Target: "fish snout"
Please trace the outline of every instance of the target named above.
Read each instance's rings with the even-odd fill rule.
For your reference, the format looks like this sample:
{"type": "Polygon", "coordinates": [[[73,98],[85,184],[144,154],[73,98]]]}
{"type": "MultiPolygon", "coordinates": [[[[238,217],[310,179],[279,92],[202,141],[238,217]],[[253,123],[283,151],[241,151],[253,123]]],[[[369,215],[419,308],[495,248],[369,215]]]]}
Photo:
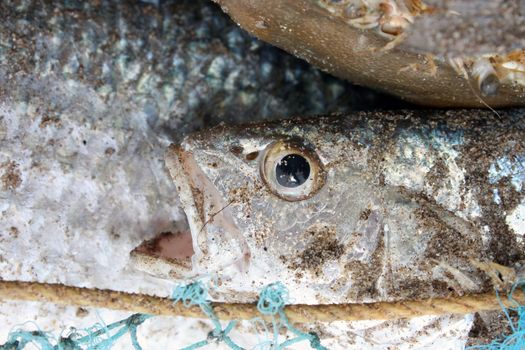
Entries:
{"type": "Polygon", "coordinates": [[[180,145],[173,145],[169,147],[166,156],[166,164],[174,181],[182,207],[187,217],[192,239],[193,249],[195,253],[192,258],[193,269],[199,273],[208,273],[220,270],[232,265],[239,265],[244,270],[250,255],[248,247],[233,217],[229,203],[205,173],[194,155],[195,150],[192,149],[191,144],[184,143],[180,145]]]}

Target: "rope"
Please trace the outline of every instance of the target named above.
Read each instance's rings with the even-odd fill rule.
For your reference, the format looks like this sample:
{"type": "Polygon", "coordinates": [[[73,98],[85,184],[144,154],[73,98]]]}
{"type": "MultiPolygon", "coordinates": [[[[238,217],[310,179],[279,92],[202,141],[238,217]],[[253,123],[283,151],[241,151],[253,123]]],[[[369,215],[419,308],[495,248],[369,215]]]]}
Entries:
{"type": "MultiPolygon", "coordinates": [[[[389,320],[403,318],[409,318],[426,315],[459,314],[472,313],[478,311],[501,310],[501,306],[493,291],[488,293],[468,295],[459,297],[437,298],[413,301],[385,302],[362,304],[302,305],[290,305],[286,306],[284,313],[289,321],[293,323],[309,323],[317,321],[354,320],[389,320]]],[[[0,281],[0,300],[14,300],[51,302],[56,304],[120,310],[145,314],[202,318],[208,315],[197,305],[186,307],[181,303],[174,304],[172,299],[145,295],[120,292],[109,290],[90,289],[66,286],[59,284],[50,284],[31,282],[7,281],[0,281]]],[[[261,315],[255,304],[225,303],[209,303],[209,309],[221,320],[248,320],[261,315]]],[[[525,293],[521,290],[516,290],[513,296],[514,300],[525,306],[525,293]]],[[[273,302],[261,310],[276,310],[273,302]]],[[[508,300],[502,300],[504,307],[513,307],[508,300]]],[[[267,314],[261,317],[271,319],[267,314]]],[[[273,300],[275,294],[268,300],[273,300]]]]}

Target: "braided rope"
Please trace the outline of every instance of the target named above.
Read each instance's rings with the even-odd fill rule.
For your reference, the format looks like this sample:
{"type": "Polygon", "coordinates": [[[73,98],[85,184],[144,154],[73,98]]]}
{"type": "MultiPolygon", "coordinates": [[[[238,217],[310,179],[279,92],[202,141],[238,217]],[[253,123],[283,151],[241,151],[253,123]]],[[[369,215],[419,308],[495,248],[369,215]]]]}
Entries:
{"type": "MultiPolygon", "coordinates": [[[[309,323],[317,321],[353,320],[386,320],[416,317],[426,315],[459,314],[466,314],[478,311],[501,310],[501,305],[493,291],[487,293],[467,295],[459,297],[437,298],[411,301],[383,302],[364,304],[301,305],[288,305],[283,312],[291,323],[309,323]]],[[[56,304],[113,309],[155,315],[165,315],[201,318],[206,316],[198,305],[186,307],[181,303],[174,304],[172,299],[145,295],[105,290],[72,287],[59,284],[51,284],[31,282],[7,281],[0,281],[0,300],[14,300],[51,302],[56,304]]],[[[234,320],[251,319],[260,315],[257,305],[253,304],[227,303],[210,303],[209,306],[219,320],[234,320]]],[[[525,305],[525,293],[518,289],[513,296],[514,300],[525,305]]],[[[502,303],[507,307],[515,306],[508,300],[502,298],[502,303]]]]}

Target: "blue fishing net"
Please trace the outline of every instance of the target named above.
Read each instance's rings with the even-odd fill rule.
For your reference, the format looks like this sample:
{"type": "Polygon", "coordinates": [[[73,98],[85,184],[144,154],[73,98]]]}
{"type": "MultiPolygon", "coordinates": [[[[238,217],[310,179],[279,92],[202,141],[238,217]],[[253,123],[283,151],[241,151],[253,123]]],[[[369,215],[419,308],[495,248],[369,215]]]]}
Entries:
{"type": "Polygon", "coordinates": [[[505,336],[503,335],[489,344],[485,345],[480,345],[467,347],[466,350],[521,350],[525,349],[525,305],[521,305],[515,300],[513,296],[516,290],[520,289],[525,293],[525,281],[520,281],[514,285],[508,297],[510,302],[513,306],[511,307],[505,307],[501,301],[499,294],[496,295],[503,311],[509,323],[512,333],[505,336]],[[510,313],[514,311],[517,315],[517,321],[513,320],[510,313]]]}
{"type": "MultiPolygon", "coordinates": [[[[266,316],[270,316],[272,321],[272,328],[271,337],[259,343],[255,348],[262,349],[270,349],[281,350],[292,344],[303,341],[308,341],[311,348],[318,350],[327,350],[320,343],[319,337],[314,333],[305,333],[292,326],[285,314],[283,310],[288,301],[288,292],[284,285],[280,283],[274,283],[265,287],[260,294],[257,306],[260,313],[266,316]],[[294,337],[281,342],[279,336],[279,332],[283,327],[292,333],[294,337]]],[[[213,323],[214,329],[208,334],[207,338],[199,342],[192,344],[182,350],[194,350],[214,342],[217,343],[224,342],[227,346],[233,350],[242,350],[243,348],[237,344],[230,338],[229,334],[234,328],[238,321],[231,321],[223,328],[220,322],[207,299],[207,290],[201,282],[197,282],[184,286],[180,286],[175,289],[172,297],[176,302],[181,301],[186,307],[198,305],[213,323]]],[[[260,317],[251,321],[257,321],[264,323],[260,317]]]]}
{"type": "MultiPolygon", "coordinates": [[[[15,350],[24,349],[30,345],[42,350],[104,350],[111,349],[116,342],[124,336],[129,335],[134,350],[143,350],[137,339],[137,328],[152,315],[135,314],[123,320],[107,325],[97,324],[88,329],[79,330],[73,329],[66,337],[56,337],[50,333],[39,330],[28,331],[21,328],[13,330],[9,335],[7,342],[0,346],[0,350],[15,350]]],[[[252,349],[257,350],[282,350],[291,345],[300,342],[305,342],[314,350],[326,350],[316,333],[308,333],[295,328],[288,319],[284,312],[285,305],[289,302],[287,289],[279,282],[268,285],[261,291],[257,305],[258,311],[264,316],[271,319],[271,328],[267,328],[267,323],[261,317],[253,319],[252,323],[261,325],[265,332],[261,341],[252,349]],[[290,339],[282,340],[280,335],[283,327],[294,336],[290,339]]],[[[233,350],[244,350],[230,335],[231,331],[235,328],[237,321],[230,321],[223,325],[214,312],[211,304],[208,300],[208,289],[202,282],[194,282],[186,285],[180,285],[175,288],[172,294],[173,302],[181,302],[185,307],[198,306],[211,321],[214,329],[208,333],[204,339],[187,346],[181,350],[194,350],[210,344],[223,343],[233,350]]],[[[518,288],[525,292],[525,283],[519,282],[513,288],[508,298],[513,306],[505,307],[497,293],[502,310],[509,322],[512,333],[494,340],[491,344],[467,347],[468,350],[510,350],[525,349],[525,305],[521,305],[512,297],[518,288]],[[517,322],[510,316],[511,312],[515,312],[517,316],[517,322]]]]}
{"type": "Polygon", "coordinates": [[[151,316],[142,314],[135,314],[125,319],[111,324],[107,326],[97,324],[89,329],[79,330],[72,330],[67,337],[55,337],[53,334],[39,330],[31,331],[20,329],[13,330],[9,335],[8,340],[5,344],[0,345],[0,350],[13,350],[24,349],[30,345],[34,345],[37,349],[46,350],[82,350],[86,349],[93,350],[105,350],[109,349],[123,336],[127,334],[131,337],[131,342],[135,350],[143,350],[137,339],[137,327],[151,316]]]}
{"type": "MultiPolygon", "coordinates": [[[[134,350],[143,350],[137,339],[137,327],[152,315],[135,314],[125,319],[106,326],[96,325],[88,329],[71,331],[67,337],[56,337],[52,334],[38,330],[32,331],[17,329],[11,332],[6,343],[0,346],[0,350],[13,350],[24,349],[30,344],[42,350],[104,350],[111,349],[118,339],[129,334],[134,350]]],[[[257,307],[263,316],[271,317],[272,331],[268,330],[262,318],[255,318],[251,322],[263,324],[267,334],[253,349],[264,349],[281,350],[290,345],[301,341],[308,342],[311,348],[318,350],[327,350],[321,344],[318,336],[314,333],[305,333],[294,327],[287,318],[283,310],[288,301],[288,290],[280,283],[269,284],[261,291],[257,307]],[[279,334],[283,327],[293,334],[293,338],[281,341],[279,334]]],[[[230,332],[235,328],[237,321],[229,321],[224,327],[214,312],[208,297],[207,287],[201,282],[194,282],[189,284],[177,286],[172,293],[173,302],[181,302],[185,307],[198,306],[211,321],[214,329],[208,333],[205,339],[195,342],[181,350],[194,350],[210,344],[225,343],[231,350],[244,350],[230,336],[230,332]]]]}

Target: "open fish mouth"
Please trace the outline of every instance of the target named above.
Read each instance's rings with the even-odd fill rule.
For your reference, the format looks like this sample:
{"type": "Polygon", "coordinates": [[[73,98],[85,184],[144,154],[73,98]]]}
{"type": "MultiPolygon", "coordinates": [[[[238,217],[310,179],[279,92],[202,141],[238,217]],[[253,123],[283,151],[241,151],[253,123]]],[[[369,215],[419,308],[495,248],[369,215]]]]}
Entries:
{"type": "Polygon", "coordinates": [[[246,269],[249,263],[250,254],[247,245],[243,243],[242,235],[229,209],[229,203],[223,197],[199,166],[187,144],[173,145],[168,149],[166,156],[166,164],[175,183],[183,211],[186,215],[189,228],[188,231],[172,236],[158,236],[155,240],[157,249],[151,249],[151,242],[148,250],[143,248],[148,242],[144,243],[132,252],[132,259],[135,266],[143,271],[152,272],[157,276],[177,279],[194,277],[205,274],[216,272],[233,265],[242,270],[246,269]],[[187,247],[182,253],[180,246],[187,247]],[[147,259],[148,265],[144,264],[147,259]],[[152,264],[158,265],[153,268],[152,264]]]}

